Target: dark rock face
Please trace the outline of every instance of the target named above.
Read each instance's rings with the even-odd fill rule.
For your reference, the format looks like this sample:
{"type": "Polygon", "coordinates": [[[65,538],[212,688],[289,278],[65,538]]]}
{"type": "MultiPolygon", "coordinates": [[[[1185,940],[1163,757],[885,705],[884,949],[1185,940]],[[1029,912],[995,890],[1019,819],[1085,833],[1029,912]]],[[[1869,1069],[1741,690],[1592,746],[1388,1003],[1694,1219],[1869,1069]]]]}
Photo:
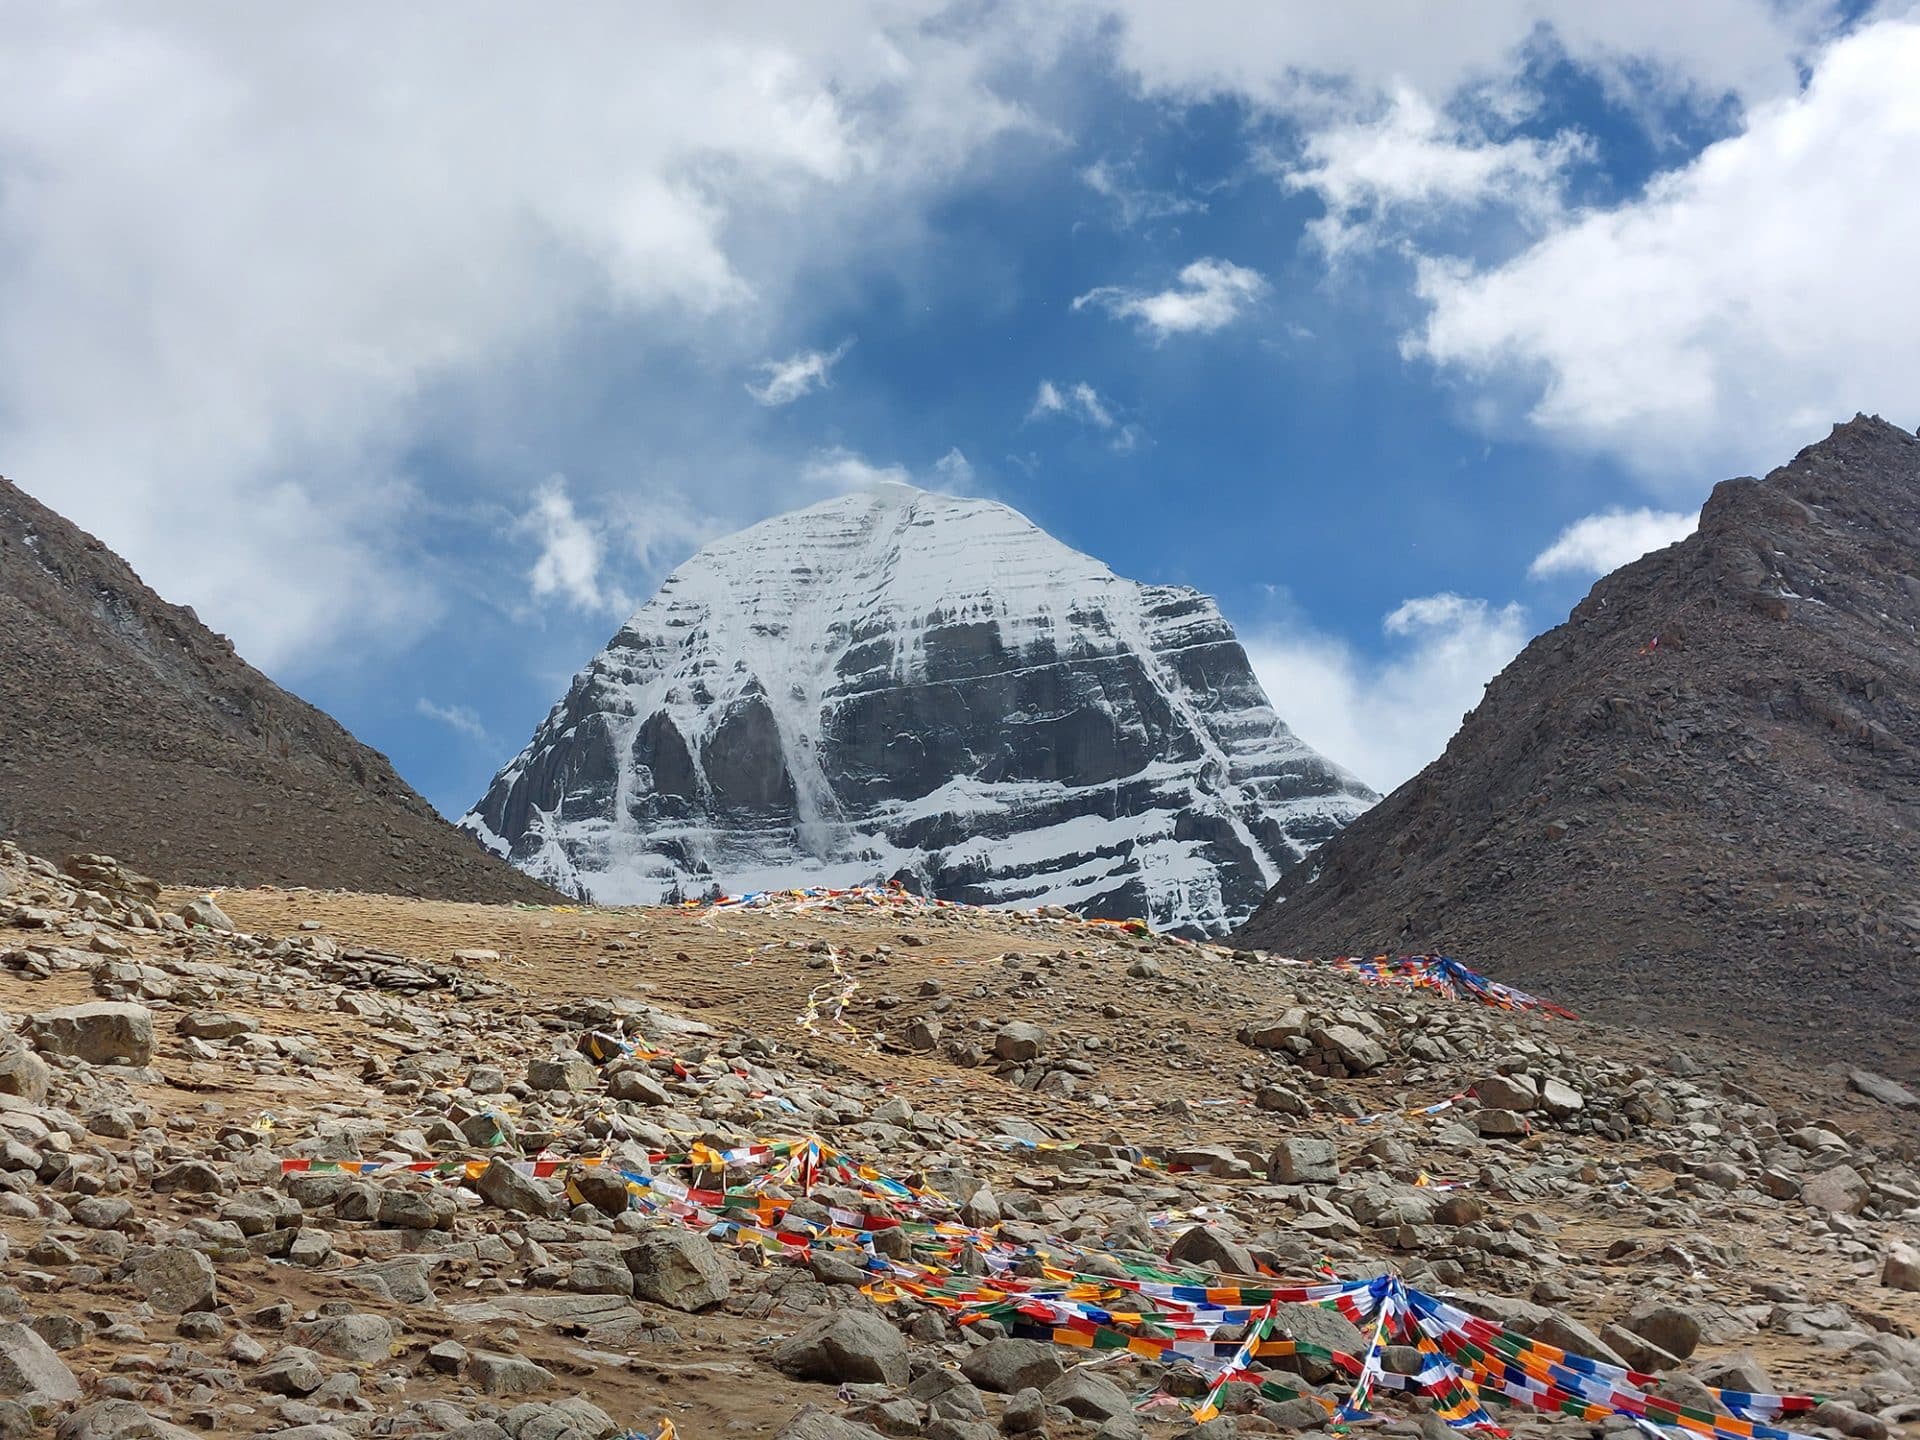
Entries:
{"type": "Polygon", "coordinates": [[[0,835],[51,855],[104,850],[161,879],[198,884],[286,883],[478,900],[551,899],[551,892],[477,847],[401,780],[385,757],[361,744],[329,717],[274,685],[187,610],[163,602],[108,548],[5,480],[0,480],[0,835]]]}
{"type": "Polygon", "coordinates": [[[1269,886],[1371,802],[1371,792],[1294,738],[1269,707],[1231,630],[1210,600],[1185,588],[1137,586],[1048,537],[1006,507],[890,486],[781,517],[709,547],[676,572],[588,668],[463,824],[535,876],[605,901],[656,901],[680,894],[904,878],[923,894],[990,904],[1057,903],[1213,934],[1252,909],[1269,886]]]}
{"type": "Polygon", "coordinates": [[[1759,1042],[1869,1058],[1910,1077],[1920,1055],[1920,578],[1920,442],[1894,425],[1862,416],[1764,478],[1727,480],[1712,492],[1695,535],[1603,578],[1563,625],[1535,640],[1495,681],[1441,758],[1352,826],[1321,853],[1318,878],[1284,881],[1241,933],[1248,943],[1300,954],[1437,947],[1478,961],[1484,969],[1610,1018],[1713,1027],[1759,1042]]]}

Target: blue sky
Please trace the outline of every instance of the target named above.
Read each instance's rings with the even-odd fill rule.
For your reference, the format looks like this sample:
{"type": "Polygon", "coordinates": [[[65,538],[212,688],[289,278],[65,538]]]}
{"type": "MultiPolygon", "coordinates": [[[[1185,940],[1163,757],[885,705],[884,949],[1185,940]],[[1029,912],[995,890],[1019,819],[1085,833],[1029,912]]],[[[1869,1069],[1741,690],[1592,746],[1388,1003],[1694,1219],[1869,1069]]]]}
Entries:
{"type": "Polygon", "coordinates": [[[1859,408],[1910,424],[1920,370],[1920,304],[1909,278],[1920,142],[1920,28],[1909,7],[1731,0],[1582,7],[1495,0],[1465,12],[1387,0],[1376,4],[836,3],[811,7],[580,7],[537,29],[508,7],[345,5],[271,24],[245,5],[62,8],[0,3],[0,471],[95,531],[281,681],[338,716],[449,814],[465,809],[632,606],[702,540],[882,475],[1002,499],[1124,575],[1208,590],[1237,625],[1283,717],[1383,789],[1433,757],[1496,669],[1610,567],[1683,533],[1714,480],[1774,465],[1859,408]]]}

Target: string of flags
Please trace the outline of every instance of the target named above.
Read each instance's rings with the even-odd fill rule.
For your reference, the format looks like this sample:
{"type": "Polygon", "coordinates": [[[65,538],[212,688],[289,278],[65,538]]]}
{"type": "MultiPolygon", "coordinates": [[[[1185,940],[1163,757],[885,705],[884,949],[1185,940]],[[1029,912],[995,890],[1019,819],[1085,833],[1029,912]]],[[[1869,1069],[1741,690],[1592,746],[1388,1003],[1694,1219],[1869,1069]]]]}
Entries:
{"type": "Polygon", "coordinates": [[[1365,983],[1435,991],[1457,1000],[1472,1000],[1497,1008],[1515,1011],[1538,1011],[1568,1019],[1577,1019],[1573,1012],[1520,989],[1487,978],[1452,957],[1436,954],[1399,956],[1340,957],[1327,962],[1332,970],[1355,975],[1365,983]]]}
{"type": "MultiPolygon", "coordinates": [[[[1332,1275],[1306,1286],[1201,1278],[1129,1252],[1093,1251],[1062,1241],[1014,1243],[990,1228],[960,1223],[956,1205],[932,1186],[888,1176],[812,1135],[718,1148],[697,1142],[680,1155],[650,1154],[654,1174],[625,1170],[603,1155],[507,1162],[534,1179],[561,1175],[575,1204],[583,1199],[570,1177],[576,1167],[609,1167],[626,1182],[632,1207],[737,1246],[757,1259],[806,1262],[817,1249],[837,1253],[869,1273],[864,1293],[883,1305],[906,1295],[948,1311],[962,1327],[994,1318],[1018,1335],[1091,1351],[1122,1351],[1204,1381],[1190,1409],[1197,1422],[1220,1412],[1230,1387],[1244,1384],[1270,1400],[1305,1399],[1322,1406],[1337,1429],[1374,1418],[1373,1399],[1380,1392],[1417,1393],[1453,1428],[1506,1435],[1489,1406],[1526,1407],[1596,1421],[1618,1413],[1658,1436],[1674,1430],[1721,1440],[1801,1440],[1768,1422],[1812,1410],[1817,1397],[1711,1391],[1716,1410],[1696,1409],[1653,1393],[1658,1378],[1544,1345],[1386,1276],[1351,1280],[1332,1275]],[[1337,1351],[1290,1333],[1288,1306],[1317,1306],[1341,1314],[1368,1338],[1361,1354],[1337,1351]],[[1332,1400],[1262,1362],[1314,1357],[1351,1382],[1344,1399],[1332,1400]],[[823,1186],[824,1220],[794,1213],[794,1203],[823,1186]],[[1419,1359],[1412,1374],[1388,1351],[1407,1346],[1419,1359]],[[888,1230],[905,1240],[879,1241],[888,1230]]],[[[447,1178],[475,1179],[491,1161],[478,1159],[396,1163],[286,1159],[282,1172],[335,1169],[363,1175],[396,1170],[447,1178]]],[[[1138,1402],[1143,1409],[1190,1405],[1164,1379],[1138,1402]]],[[[1169,1238],[1201,1219],[1161,1227],[1169,1238]]]]}

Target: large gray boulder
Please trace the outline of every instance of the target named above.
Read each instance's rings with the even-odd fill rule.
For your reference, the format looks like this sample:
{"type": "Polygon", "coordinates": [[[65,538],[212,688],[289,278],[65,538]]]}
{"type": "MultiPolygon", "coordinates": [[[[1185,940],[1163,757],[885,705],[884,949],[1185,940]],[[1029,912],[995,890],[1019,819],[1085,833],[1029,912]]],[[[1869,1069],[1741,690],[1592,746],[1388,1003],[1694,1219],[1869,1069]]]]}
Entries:
{"type": "Polygon", "coordinates": [[[711,1242],[701,1236],[676,1227],[661,1227],[644,1233],[624,1255],[634,1280],[634,1296],[691,1313],[723,1302],[731,1292],[731,1282],[725,1266],[711,1242]]]}
{"type": "Polygon", "coordinates": [[[36,1054],[10,1037],[0,1037],[0,1094],[10,1094],[35,1105],[44,1104],[47,1098],[50,1073],[46,1063],[36,1054]]]}
{"type": "Polygon", "coordinates": [[[178,1315],[213,1309],[217,1302],[217,1282],[214,1267],[205,1253],[182,1246],[163,1246],[136,1253],[129,1265],[129,1279],[145,1301],[164,1314],[178,1315]]]}
{"type": "Polygon", "coordinates": [[[73,1057],[94,1064],[120,1063],[144,1067],[151,1059],[154,1042],[152,1013],[144,1006],[128,1002],[94,1001],[45,1011],[31,1015],[22,1030],[27,1041],[44,1054],[73,1057]]]}
{"type": "Polygon", "coordinates": [[[1046,1342],[1022,1339],[998,1338],[987,1342],[967,1355],[962,1362],[961,1371],[964,1377],[983,1390],[1010,1395],[1028,1388],[1043,1388],[1059,1378],[1066,1368],[1056,1347],[1046,1342]]]}
{"type": "Polygon", "coordinates": [[[81,1397],[78,1381],[58,1355],[37,1333],[22,1323],[0,1322],[0,1398],[40,1397],[53,1402],[74,1402],[81,1397]]]}
{"type": "Polygon", "coordinates": [[[779,1345],[771,1354],[774,1366],[794,1378],[832,1383],[879,1383],[901,1388],[910,1380],[907,1347],[899,1332],[871,1308],[850,1308],[831,1315],[779,1345]]]}

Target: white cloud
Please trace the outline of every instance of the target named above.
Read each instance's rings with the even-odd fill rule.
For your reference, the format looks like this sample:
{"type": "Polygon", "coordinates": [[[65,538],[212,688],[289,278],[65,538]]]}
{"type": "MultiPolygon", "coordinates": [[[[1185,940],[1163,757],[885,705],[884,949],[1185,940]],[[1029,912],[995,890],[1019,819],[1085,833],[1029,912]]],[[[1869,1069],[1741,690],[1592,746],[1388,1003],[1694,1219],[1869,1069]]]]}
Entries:
{"type": "Polygon", "coordinates": [[[1215,258],[1203,258],[1189,264],[1179,272],[1177,285],[1155,293],[1118,286],[1101,287],[1075,298],[1071,305],[1075,311],[1092,304],[1118,317],[1134,319],[1157,343],[1175,334],[1209,333],[1225,327],[1260,300],[1269,288],[1264,278],[1254,270],[1215,258]]]}
{"type": "Polygon", "coordinates": [[[1062,386],[1044,378],[1040,383],[1027,419],[1032,420],[1058,415],[1077,419],[1103,430],[1111,429],[1117,421],[1094,387],[1084,381],[1062,386]]]}
{"type": "Polygon", "coordinates": [[[539,541],[541,551],[527,575],[535,598],[556,598],[582,611],[627,614],[634,608],[632,600],[617,587],[603,587],[601,576],[604,548],[601,536],[576,513],[563,477],[553,476],[537,490],[534,504],[522,521],[522,527],[539,541]]]}
{"type": "Polygon", "coordinates": [[[781,326],[771,309],[818,256],[913,239],[924,204],[989,138],[1029,122],[985,83],[1007,35],[938,19],[938,0],[840,0],[813,6],[637,6],[586,0],[557,15],[435,1],[405,8],[346,0],[273,17],[254,7],[11,7],[0,62],[0,434],[9,472],[117,548],[164,594],[195,605],[257,662],[275,665],[404,641],[433,619],[444,575],[420,557],[430,507],[407,473],[425,394],[462,377],[500,372],[590,322],[697,338],[717,365],[738,364],[781,326]]]}
{"type": "Polygon", "coordinates": [[[1365,655],[1344,641],[1294,625],[1252,631],[1242,637],[1251,664],[1276,711],[1301,739],[1384,793],[1412,776],[1441,753],[1466,712],[1478,704],[1484,687],[1523,647],[1528,637],[1527,615],[1518,604],[1496,607],[1481,599],[1445,593],[1407,600],[1382,619],[1387,648],[1382,656],[1365,655]]]}
{"type": "Polygon", "coordinates": [[[935,463],[929,487],[942,493],[955,494],[967,491],[974,485],[975,477],[973,466],[961,450],[954,446],[935,463]]]}
{"type": "Polygon", "coordinates": [[[1130,228],[1142,222],[1207,211],[1207,205],[1199,199],[1174,192],[1155,189],[1140,182],[1131,163],[1101,159],[1080,171],[1081,182],[1113,204],[1121,227],[1130,228]]]}
{"type": "Polygon", "coordinates": [[[1514,259],[1488,270],[1457,262],[1427,261],[1417,284],[1432,313],[1405,349],[1494,392],[1521,390],[1531,425],[1566,444],[1615,454],[1674,487],[1699,485],[1705,465],[1737,470],[1776,464],[1835,420],[1862,410],[1899,414],[1920,390],[1920,287],[1913,284],[1913,236],[1920,231],[1920,191],[1887,179],[1920,172],[1920,23],[1888,20],[1859,29],[1821,54],[1806,90],[1754,108],[1743,130],[1654,181],[1633,201],[1573,218],[1514,259]]]}
{"type": "Polygon", "coordinates": [[[1500,205],[1537,226],[1559,211],[1563,174],[1571,163],[1592,153],[1589,141],[1572,131],[1544,140],[1526,137],[1493,140],[1480,127],[1447,117],[1425,96],[1399,85],[1382,115],[1330,125],[1307,134],[1296,162],[1267,159],[1289,190],[1314,193],[1326,207],[1326,214],[1308,225],[1309,235],[1330,258],[1381,244],[1395,222],[1416,226],[1481,206],[1500,205]]]}
{"type": "Polygon", "coordinates": [[[848,353],[854,341],[848,339],[831,351],[802,351],[782,361],[764,361],[755,368],[765,377],[760,385],[749,383],[745,387],[754,400],[764,406],[777,407],[793,403],[815,389],[830,386],[832,368],[848,353]]]}
{"type": "Polygon", "coordinates": [[[1110,402],[1103,398],[1092,385],[1083,381],[1063,385],[1042,378],[1026,418],[1027,423],[1054,417],[1073,419],[1102,433],[1109,450],[1116,454],[1127,454],[1136,450],[1147,437],[1143,427],[1133,422],[1122,423],[1110,402]]]}
{"type": "Polygon", "coordinates": [[[902,464],[876,465],[857,452],[845,447],[833,446],[816,450],[802,467],[801,477],[804,482],[832,494],[838,494],[871,488],[883,484],[913,484],[911,473],[902,464]]]}
{"type": "Polygon", "coordinates": [[[1698,513],[1656,511],[1645,507],[1632,510],[1613,509],[1583,518],[1566,527],[1555,540],[1530,563],[1529,574],[1536,579],[1568,574],[1602,576],[1647,554],[1691,535],[1698,524],[1698,513]]]}
{"type": "Polygon", "coordinates": [[[441,705],[421,696],[416,703],[416,713],[439,722],[474,741],[483,744],[491,744],[491,737],[475,711],[469,707],[457,705],[441,705]]]}
{"type": "Polygon", "coordinates": [[[1798,83],[1797,62],[1834,23],[1838,7],[1829,0],[1617,0],[1607,4],[1568,5],[1556,0],[1479,0],[1469,5],[1433,5],[1424,0],[1381,0],[1365,5],[1326,4],[1321,0],[1225,0],[1201,6],[1170,6],[1162,0],[1120,0],[1105,7],[1119,16],[1115,57],[1146,93],[1193,100],[1231,93],[1259,106],[1299,114],[1345,114],[1402,84],[1429,96],[1447,96],[1516,70],[1529,55],[1561,56],[1599,76],[1616,94],[1631,88],[1694,97],[1708,106],[1728,95],[1748,104],[1792,91],[1798,83]]]}

